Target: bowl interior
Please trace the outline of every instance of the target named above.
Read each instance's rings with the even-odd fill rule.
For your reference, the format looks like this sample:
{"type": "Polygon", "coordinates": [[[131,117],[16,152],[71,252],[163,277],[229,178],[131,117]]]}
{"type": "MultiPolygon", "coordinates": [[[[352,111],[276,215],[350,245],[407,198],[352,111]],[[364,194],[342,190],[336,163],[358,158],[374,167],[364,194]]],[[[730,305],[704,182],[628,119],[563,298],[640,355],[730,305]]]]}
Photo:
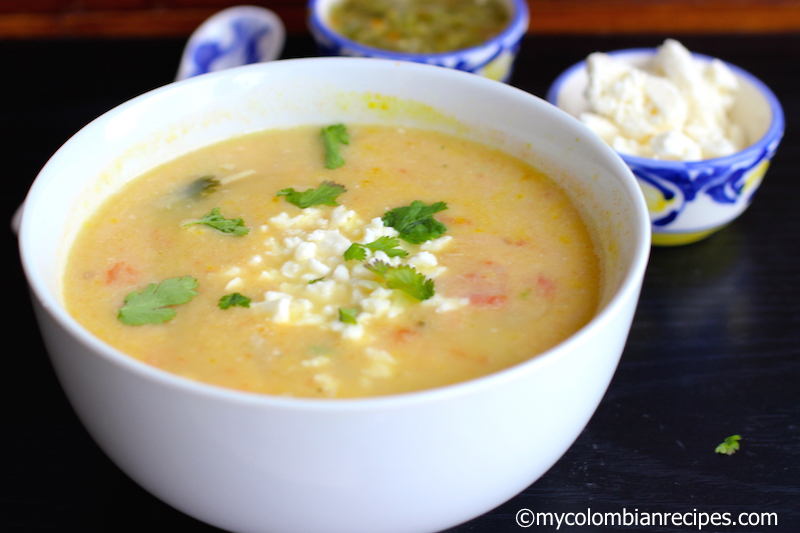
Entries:
{"type": "Polygon", "coordinates": [[[316,58],[259,64],[208,74],[166,86],[121,105],[89,124],[54,155],[36,179],[27,199],[20,232],[21,253],[30,284],[44,306],[69,328],[81,329],[61,307],[60,285],[65,256],[80,226],[102,201],[132,178],[179,155],[233,136],[270,128],[342,122],[378,123],[435,129],[490,144],[519,157],[553,177],[568,192],[595,230],[599,251],[605,260],[601,310],[611,304],[619,292],[636,284],[649,250],[649,221],[641,190],[622,160],[582,124],[534,96],[500,83],[458,71],[405,62],[349,58],[316,58]]]}
{"type": "MultiPolygon", "coordinates": [[[[735,66],[728,64],[728,66],[736,75],[740,85],[739,93],[731,113],[731,118],[745,129],[750,144],[756,143],[766,135],[774,118],[770,103],[764,92],[761,83],[750,74],[735,66]]],[[[565,71],[553,85],[547,99],[571,115],[577,117],[582,113],[590,111],[590,107],[583,93],[588,83],[588,76],[584,60],[565,71]]],[[[655,53],[655,49],[638,49],[612,52],[608,54],[639,68],[648,68],[655,53]]],[[[709,62],[712,58],[699,54],[691,54],[698,60],[709,62]]]]}

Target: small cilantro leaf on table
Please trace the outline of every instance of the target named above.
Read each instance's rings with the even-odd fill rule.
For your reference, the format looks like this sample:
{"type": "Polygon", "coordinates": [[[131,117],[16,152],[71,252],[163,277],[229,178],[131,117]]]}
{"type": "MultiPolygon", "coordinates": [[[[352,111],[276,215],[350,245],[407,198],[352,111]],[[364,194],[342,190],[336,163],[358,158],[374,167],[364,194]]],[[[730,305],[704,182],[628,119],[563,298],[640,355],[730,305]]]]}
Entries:
{"type": "Polygon", "coordinates": [[[344,260],[356,260],[363,261],[366,257],[366,248],[374,252],[378,251],[382,251],[386,253],[388,257],[406,257],[409,253],[399,247],[399,240],[395,238],[387,236],[383,236],[372,242],[367,244],[354,243],[344,252],[344,260]]]}
{"type": "Polygon", "coordinates": [[[325,148],[325,167],[332,170],[343,166],[345,163],[340,151],[340,144],[349,145],[349,134],[343,124],[337,124],[326,127],[321,130],[321,134],[325,148]]]}
{"type": "Polygon", "coordinates": [[[249,308],[251,302],[251,298],[244,296],[237,292],[225,295],[221,297],[218,304],[219,308],[224,310],[230,307],[235,306],[239,306],[249,308]]]}
{"type": "Polygon", "coordinates": [[[336,198],[347,190],[345,186],[329,181],[324,181],[315,189],[309,189],[303,192],[296,191],[292,188],[281,189],[276,196],[285,196],[287,201],[300,208],[304,208],[321,205],[337,206],[336,198]]]}
{"type": "Polygon", "coordinates": [[[364,266],[377,275],[382,278],[387,288],[399,290],[411,297],[417,300],[422,301],[432,297],[434,294],[434,280],[426,279],[424,275],[418,272],[413,267],[406,265],[396,266],[391,266],[381,261],[377,261],[364,266]]]}
{"type": "Polygon", "coordinates": [[[196,279],[188,276],[167,279],[159,283],[151,283],[141,293],[131,292],[125,297],[124,306],[119,310],[118,319],[128,325],[159,324],[172,319],[176,313],[170,306],[183,304],[188,302],[198,294],[194,289],[198,286],[196,279]]]}
{"type": "Polygon", "coordinates": [[[741,435],[732,435],[726,438],[725,438],[723,442],[716,447],[715,452],[722,454],[731,455],[735,453],[740,447],[739,442],[741,439],[741,435]]]}
{"type": "Polygon", "coordinates": [[[238,236],[243,236],[248,234],[251,229],[244,226],[244,222],[242,218],[228,219],[224,218],[220,213],[220,207],[214,207],[211,212],[203,216],[200,220],[188,222],[183,225],[185,227],[197,224],[206,225],[223,233],[238,236]]]}
{"type": "Polygon", "coordinates": [[[382,218],[384,225],[391,227],[398,231],[401,239],[413,244],[419,244],[439,237],[445,233],[447,228],[440,222],[434,219],[432,215],[436,213],[447,209],[447,204],[443,202],[436,202],[429,206],[415,199],[410,205],[393,209],[387,212],[382,218]]]}

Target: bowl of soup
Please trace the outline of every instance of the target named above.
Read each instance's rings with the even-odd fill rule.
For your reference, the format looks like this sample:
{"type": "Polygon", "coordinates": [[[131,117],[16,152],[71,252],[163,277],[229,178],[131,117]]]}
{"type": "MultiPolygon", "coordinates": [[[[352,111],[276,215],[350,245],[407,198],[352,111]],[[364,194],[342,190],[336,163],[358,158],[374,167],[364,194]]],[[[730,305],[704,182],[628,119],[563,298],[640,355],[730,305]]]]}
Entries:
{"type": "Polygon", "coordinates": [[[20,252],[42,334],[56,374],[78,416],[101,449],[132,479],[169,505],[204,522],[231,531],[438,531],[481,515],[522,491],[554,464],[582,431],[604,394],[622,353],[636,306],[649,251],[649,220],[642,192],[624,161],[580,122],[534,96],[501,83],[459,71],[406,62],[348,58],[315,58],[249,65],[170,84],[124,103],[88,124],[55,153],[37,177],[25,201],[19,232],[20,252]]]}
{"type": "Polygon", "coordinates": [[[412,61],[467,71],[497,80],[507,81],[511,76],[515,59],[529,23],[528,6],[526,0],[407,0],[400,2],[396,0],[310,0],[308,7],[308,27],[322,55],[334,55],[412,61]]]}
{"type": "Polygon", "coordinates": [[[785,122],[782,106],[773,92],[753,74],[719,59],[691,52],[677,41],[668,39],[658,48],[621,50],[592,54],[585,60],[569,68],[554,81],[547,94],[548,101],[583,120],[621,155],[639,180],[650,210],[654,245],[673,246],[694,243],[712,235],[738,218],[751,204],[783,137],[785,122]]]}

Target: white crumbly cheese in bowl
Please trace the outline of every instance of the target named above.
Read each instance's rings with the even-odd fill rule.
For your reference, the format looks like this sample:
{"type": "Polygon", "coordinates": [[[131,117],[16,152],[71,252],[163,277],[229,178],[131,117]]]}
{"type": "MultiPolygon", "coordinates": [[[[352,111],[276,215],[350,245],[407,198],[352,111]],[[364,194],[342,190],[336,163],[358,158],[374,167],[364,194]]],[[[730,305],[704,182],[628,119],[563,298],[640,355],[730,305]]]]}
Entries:
{"type": "Polygon", "coordinates": [[[643,70],[603,53],[593,53],[586,59],[588,84],[584,94],[592,111],[579,114],[579,118],[613,148],[620,153],[655,159],[692,161],[715,158],[733,154],[746,146],[744,129],[730,119],[730,112],[735,100],[738,88],[737,78],[722,61],[715,59],[708,63],[694,59],[688,50],[676,40],[668,39],[660,46],[647,70],[643,70]]]}
{"type": "MultiPolygon", "coordinates": [[[[230,265],[220,273],[228,279],[226,290],[256,290],[263,284],[273,288],[265,291],[263,301],[253,302],[250,307],[264,313],[266,320],[285,325],[315,325],[338,332],[345,340],[367,341],[370,323],[380,317],[392,318],[400,316],[415,303],[398,291],[388,289],[375,280],[375,275],[365,266],[380,261],[391,266],[408,265],[428,279],[434,279],[445,271],[434,253],[443,249],[453,240],[451,236],[443,236],[419,245],[412,245],[399,240],[400,246],[409,254],[405,257],[390,257],[383,251],[365,250],[365,261],[345,260],[344,253],[355,243],[367,245],[383,237],[398,237],[398,231],[384,225],[380,217],[366,222],[353,210],[339,206],[333,209],[306,208],[294,215],[284,212],[270,219],[260,230],[264,237],[262,251],[242,265],[230,265]],[[358,309],[354,324],[340,320],[339,309],[358,309]]],[[[469,298],[448,298],[437,293],[420,304],[435,307],[436,312],[448,312],[467,305],[469,298]]]]}

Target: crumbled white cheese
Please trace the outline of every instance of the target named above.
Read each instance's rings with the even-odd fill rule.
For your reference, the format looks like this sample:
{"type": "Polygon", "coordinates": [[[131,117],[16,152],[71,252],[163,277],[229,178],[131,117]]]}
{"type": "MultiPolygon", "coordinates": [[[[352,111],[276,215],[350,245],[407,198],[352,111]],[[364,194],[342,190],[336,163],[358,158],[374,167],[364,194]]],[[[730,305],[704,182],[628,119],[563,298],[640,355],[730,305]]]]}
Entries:
{"type": "MultiPolygon", "coordinates": [[[[372,338],[368,325],[376,319],[391,319],[399,316],[418,303],[399,291],[386,288],[365,265],[376,260],[395,266],[407,264],[428,278],[434,278],[446,270],[435,255],[453,241],[451,236],[444,236],[417,246],[399,240],[399,246],[408,253],[407,257],[390,257],[383,251],[372,252],[367,248],[365,261],[345,261],[344,254],[354,243],[369,244],[382,237],[398,237],[398,231],[384,225],[380,217],[366,222],[354,211],[342,206],[332,208],[307,208],[298,213],[281,213],[269,219],[265,225],[263,246],[242,265],[231,265],[222,271],[229,279],[225,290],[262,291],[263,300],[254,297],[250,306],[275,323],[290,325],[317,325],[339,333],[344,339],[365,341],[372,338]],[[339,321],[339,309],[357,309],[356,325],[339,321]]],[[[434,306],[437,312],[447,312],[468,304],[469,299],[447,298],[438,293],[421,303],[434,306]]]]}
{"type": "Polygon", "coordinates": [[[311,379],[321,392],[330,397],[333,397],[337,395],[341,382],[337,379],[330,375],[325,373],[317,373],[311,379]]]}
{"type": "Polygon", "coordinates": [[[654,152],[658,154],[674,154],[676,159],[689,161],[702,159],[702,151],[699,144],[694,141],[689,137],[681,132],[676,130],[670,130],[652,137],[651,144],[654,152]]]}
{"type": "Polygon", "coordinates": [[[226,291],[230,291],[237,290],[243,287],[244,285],[242,278],[237,276],[228,282],[225,288],[226,291]]]}
{"type": "Polygon", "coordinates": [[[316,368],[328,365],[330,362],[330,358],[326,356],[320,355],[301,361],[302,366],[309,368],[316,368]]]}
{"type": "Polygon", "coordinates": [[[452,236],[446,235],[433,240],[427,241],[420,245],[420,250],[424,251],[435,252],[441,251],[443,249],[451,242],[453,238],[452,236]]]}
{"type": "Polygon", "coordinates": [[[616,150],[626,154],[658,159],[681,160],[699,160],[729,155],[744,148],[746,141],[742,128],[730,120],[730,111],[735,101],[738,84],[736,77],[723,62],[716,60],[706,63],[695,60],[687,49],[677,41],[668,38],[658,49],[651,66],[648,70],[641,70],[603,53],[593,53],[587,59],[588,82],[585,95],[592,112],[581,113],[579,119],[616,150]]]}
{"type": "Polygon", "coordinates": [[[422,302],[422,305],[435,307],[437,313],[448,312],[468,305],[470,302],[469,298],[450,298],[444,297],[437,293],[430,298],[422,302]]]}
{"type": "Polygon", "coordinates": [[[367,243],[372,242],[384,236],[391,237],[396,237],[400,234],[394,228],[384,225],[381,218],[377,217],[370,221],[370,222],[364,229],[363,243],[367,243]]]}
{"type": "Polygon", "coordinates": [[[386,351],[370,347],[365,348],[365,354],[369,362],[367,366],[360,370],[366,376],[372,378],[387,378],[393,376],[396,372],[397,361],[386,351]]]}
{"type": "Polygon", "coordinates": [[[337,265],[333,272],[333,277],[334,281],[341,282],[347,282],[350,278],[350,272],[345,265],[337,265]]]}
{"type": "Polygon", "coordinates": [[[265,294],[265,300],[254,304],[250,303],[252,308],[259,308],[272,316],[272,320],[276,323],[288,323],[290,319],[290,306],[292,298],[290,295],[268,290],[265,294]]]}
{"type": "Polygon", "coordinates": [[[421,251],[408,260],[408,264],[415,268],[419,272],[423,274],[427,277],[433,279],[437,277],[446,271],[446,267],[442,266],[438,266],[438,261],[435,255],[427,251],[421,251]]]}
{"type": "Polygon", "coordinates": [[[343,206],[339,206],[334,209],[330,222],[333,227],[340,228],[346,227],[350,223],[357,223],[359,222],[354,211],[348,210],[343,206]]]}

